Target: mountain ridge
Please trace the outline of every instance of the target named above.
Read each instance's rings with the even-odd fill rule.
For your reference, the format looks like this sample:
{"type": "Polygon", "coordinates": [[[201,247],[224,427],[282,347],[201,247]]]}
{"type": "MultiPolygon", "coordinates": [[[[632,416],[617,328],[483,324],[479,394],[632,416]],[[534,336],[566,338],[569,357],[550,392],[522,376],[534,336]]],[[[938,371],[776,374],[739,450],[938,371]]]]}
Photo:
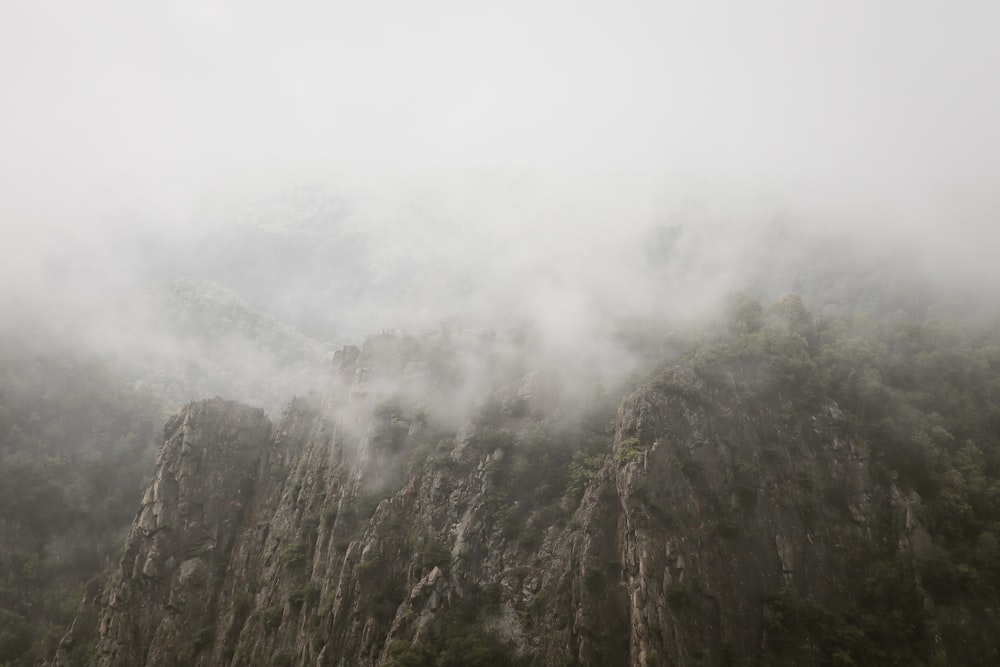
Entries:
{"type": "MultiPolygon", "coordinates": [[[[858,358],[835,354],[851,337],[811,317],[798,301],[787,299],[766,309],[748,300],[735,310],[726,333],[651,374],[637,387],[584,412],[591,424],[569,409],[578,397],[561,396],[540,372],[511,367],[502,353],[493,359],[506,373],[474,386],[458,374],[468,344],[480,360],[496,341],[473,336],[460,345],[387,335],[335,355],[336,381],[328,393],[294,401],[272,428],[259,421],[244,501],[223,494],[209,533],[232,540],[230,550],[205,552],[145,571],[157,535],[144,528],[158,501],[155,481],[125,547],[126,557],[92,607],[100,618],[91,656],[85,631],[64,643],[54,664],[521,665],[680,665],[907,664],[951,658],[967,664],[990,664],[998,645],[977,631],[990,626],[989,599],[967,592],[962,576],[993,577],[988,561],[942,562],[960,557],[960,539],[947,540],[937,516],[951,502],[943,492],[924,502],[918,468],[900,466],[891,443],[878,440],[895,410],[891,385],[870,387],[878,364],[891,380],[889,361],[847,370],[858,358]],[[478,390],[457,419],[436,409],[478,390]],[[123,593],[149,585],[160,597],[138,597],[140,614],[123,593]],[[599,415],[614,415],[610,431],[599,415]]],[[[238,427],[249,408],[212,401],[188,405],[164,444],[156,476],[185,467],[185,450],[177,441],[176,425],[198,422],[199,413],[222,434],[238,427]]],[[[989,533],[990,507],[969,495],[979,542],[989,533]]],[[[937,456],[972,456],[939,436],[937,456]]],[[[193,476],[192,489],[238,488],[193,476]]],[[[941,432],[957,428],[929,414],[941,432]]],[[[214,436],[191,431],[211,449],[214,436]]],[[[179,533],[173,550],[192,535],[179,533]]]]}

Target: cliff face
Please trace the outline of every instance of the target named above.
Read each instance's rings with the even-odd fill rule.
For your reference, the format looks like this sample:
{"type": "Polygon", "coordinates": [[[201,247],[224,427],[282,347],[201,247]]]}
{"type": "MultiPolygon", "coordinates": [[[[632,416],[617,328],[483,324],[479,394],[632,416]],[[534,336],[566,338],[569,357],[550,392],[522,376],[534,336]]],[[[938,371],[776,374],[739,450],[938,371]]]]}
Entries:
{"type": "Polygon", "coordinates": [[[154,477],[126,541],[122,559],[109,578],[97,612],[100,641],[94,660],[99,664],[143,664],[147,656],[156,656],[157,664],[175,664],[188,658],[196,647],[191,640],[203,637],[201,619],[218,613],[218,592],[244,518],[244,508],[253,493],[264,445],[272,429],[263,411],[216,399],[192,405],[166,424],[164,441],[154,477]]]}
{"type": "MultiPolygon", "coordinates": [[[[867,442],[856,434],[834,401],[819,402],[812,411],[792,410],[780,394],[753,400],[708,385],[684,364],[621,400],[612,427],[593,426],[546,380],[472,344],[464,350],[492,367],[492,384],[470,387],[455,371],[462,351],[407,338],[383,337],[360,350],[348,347],[334,360],[340,382],[326,397],[294,400],[274,427],[259,410],[219,400],[193,403],[168,423],[156,473],[125,546],[123,558],[100,592],[87,599],[54,664],[145,665],[676,665],[825,664],[850,626],[840,614],[874,555],[917,554],[930,547],[917,496],[872,469],[867,442]],[[574,455],[586,441],[594,456],[574,455]]],[[[901,575],[916,612],[931,604],[914,571],[901,575]]],[[[932,642],[936,630],[917,615],[913,641],[932,642]]]]}

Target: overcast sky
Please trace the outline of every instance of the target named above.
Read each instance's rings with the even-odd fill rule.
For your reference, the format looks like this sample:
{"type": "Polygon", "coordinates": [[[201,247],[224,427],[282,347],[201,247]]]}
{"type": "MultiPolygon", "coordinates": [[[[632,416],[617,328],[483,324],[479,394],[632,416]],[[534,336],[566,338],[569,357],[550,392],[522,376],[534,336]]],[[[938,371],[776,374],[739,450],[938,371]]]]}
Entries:
{"type": "MultiPolygon", "coordinates": [[[[408,189],[451,212],[458,239],[547,226],[561,234],[580,224],[579,234],[627,233],[629,220],[648,221],[694,192],[750,223],[766,208],[827,224],[919,236],[931,247],[960,248],[979,260],[996,240],[1000,207],[1000,2],[926,0],[662,2],[441,2],[170,1],[166,2],[9,0],[0,5],[0,163],[3,277],[8,284],[32,272],[52,247],[77,249],[109,260],[112,235],[129,229],[182,236],[207,220],[205,211],[244,194],[309,181],[378,200],[408,189]]],[[[396,211],[379,220],[395,220],[399,231],[420,223],[396,211]]]]}

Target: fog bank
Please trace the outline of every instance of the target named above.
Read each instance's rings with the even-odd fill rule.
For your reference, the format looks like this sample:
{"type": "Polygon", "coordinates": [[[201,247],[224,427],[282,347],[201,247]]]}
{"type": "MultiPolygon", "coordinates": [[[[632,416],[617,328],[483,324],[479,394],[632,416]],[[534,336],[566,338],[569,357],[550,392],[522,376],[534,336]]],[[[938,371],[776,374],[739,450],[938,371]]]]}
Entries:
{"type": "MultiPolygon", "coordinates": [[[[0,8],[0,71],[5,121],[0,128],[3,232],[0,267],[4,303],[44,318],[104,353],[141,357],[154,350],[178,361],[212,356],[232,333],[231,350],[258,336],[263,316],[311,338],[309,345],[339,345],[383,329],[465,326],[501,329],[529,323],[560,344],[585,350],[627,320],[697,321],[734,288],[777,294],[809,285],[802,267],[889,264],[925,283],[993,291],[1000,278],[991,250],[999,244],[1000,84],[992,69],[999,58],[1000,7],[990,2],[793,3],[513,2],[490,8],[438,1],[416,5],[391,0],[354,6],[315,2],[177,2],[155,7],[123,2],[11,2],[0,8]],[[200,311],[215,333],[234,325],[230,307],[258,329],[217,335],[214,349],[179,338],[164,298],[177,284],[205,286],[182,292],[194,299],[228,289],[234,298],[200,311]]],[[[260,365],[282,364],[281,353],[260,365]]]]}

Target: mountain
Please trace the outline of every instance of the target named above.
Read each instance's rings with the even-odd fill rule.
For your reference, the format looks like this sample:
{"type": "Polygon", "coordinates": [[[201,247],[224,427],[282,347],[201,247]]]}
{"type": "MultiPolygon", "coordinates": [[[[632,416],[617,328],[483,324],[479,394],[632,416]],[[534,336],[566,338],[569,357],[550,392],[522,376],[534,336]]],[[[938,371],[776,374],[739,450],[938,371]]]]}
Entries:
{"type": "Polygon", "coordinates": [[[156,318],[142,327],[106,323],[99,336],[87,327],[56,323],[60,313],[46,309],[44,301],[3,301],[4,320],[0,324],[0,664],[32,664],[52,652],[75,612],[85,586],[113,563],[131,523],[135,504],[141,498],[154,465],[161,440],[160,429],[167,416],[195,396],[227,395],[260,405],[277,415],[289,396],[308,387],[321,376],[325,347],[265,313],[253,310],[232,291],[210,283],[191,279],[175,281],[148,295],[150,301],[134,315],[156,312],[156,318]]]}
{"type": "Polygon", "coordinates": [[[51,652],[75,613],[83,586],[114,561],[131,522],[135,503],[147,483],[159,447],[158,429],[171,410],[161,397],[116,372],[100,358],[82,352],[54,332],[37,326],[18,328],[14,317],[0,325],[0,664],[32,664],[51,652]]]}
{"type": "Polygon", "coordinates": [[[101,588],[89,591],[55,658],[54,665],[836,665],[997,664],[996,611],[1000,593],[1000,347],[994,325],[974,321],[912,322],[816,318],[793,296],[766,307],[746,297],[735,299],[725,323],[686,342],[627,380],[609,383],[586,364],[545,363],[527,336],[444,330],[426,335],[385,334],[336,353],[329,390],[293,401],[273,424],[261,410],[220,399],[190,403],[167,423],[154,477],[126,539],[122,557],[101,588]]]}

